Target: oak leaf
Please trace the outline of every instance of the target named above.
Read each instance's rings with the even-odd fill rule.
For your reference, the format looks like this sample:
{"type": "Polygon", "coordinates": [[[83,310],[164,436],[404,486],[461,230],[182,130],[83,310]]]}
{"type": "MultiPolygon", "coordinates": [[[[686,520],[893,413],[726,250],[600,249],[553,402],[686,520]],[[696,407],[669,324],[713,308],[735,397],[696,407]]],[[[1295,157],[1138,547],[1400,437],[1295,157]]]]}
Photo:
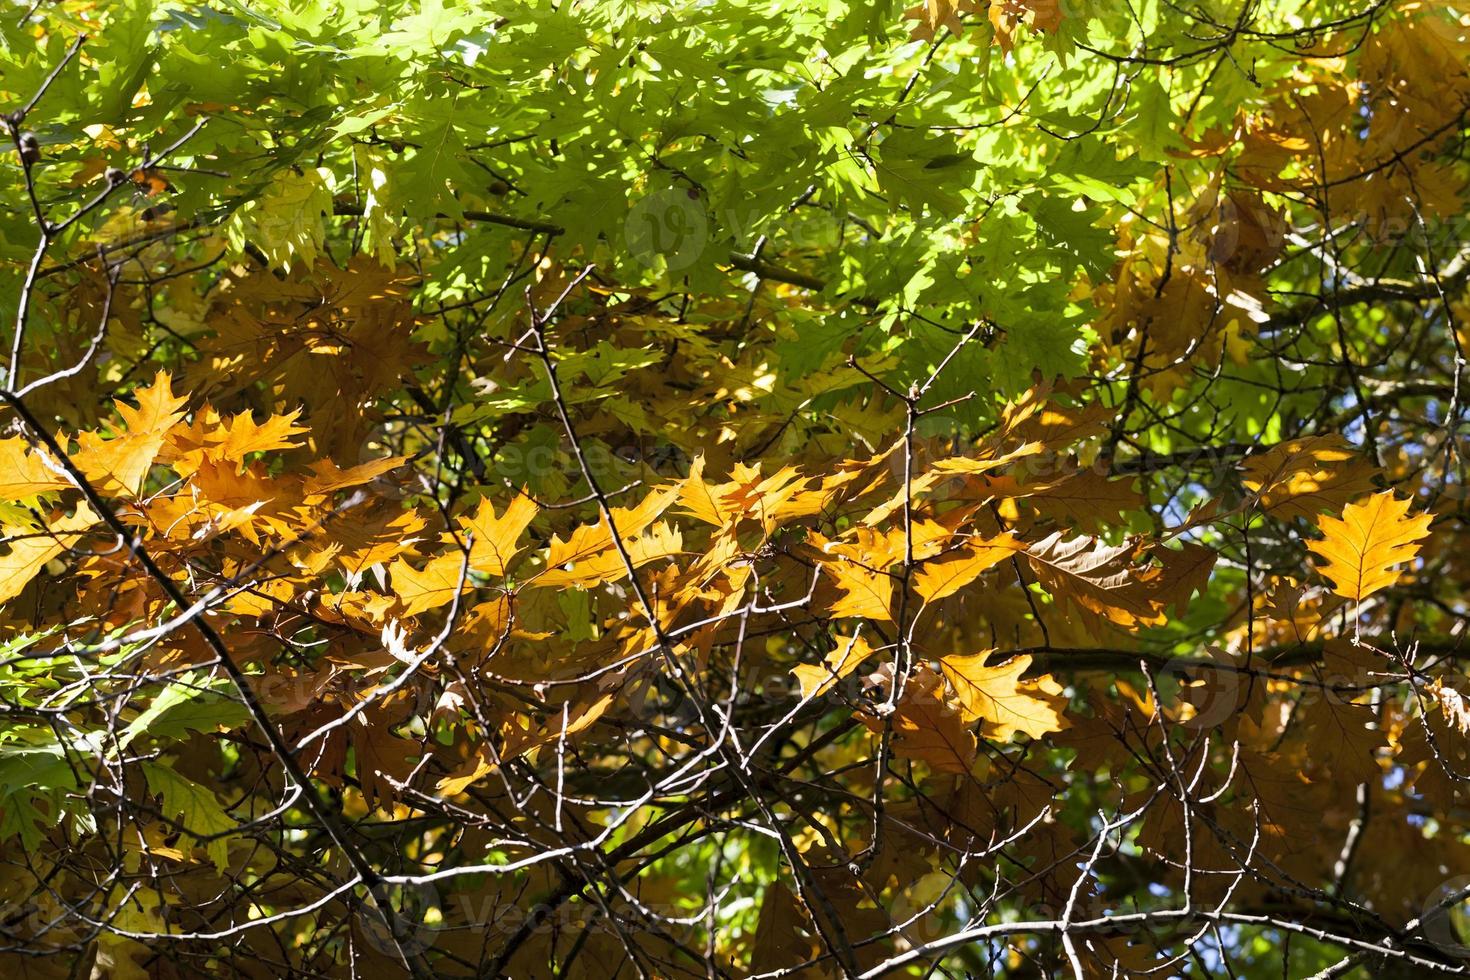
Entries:
{"type": "MultiPolygon", "coordinates": [[[[613,547],[613,537],[605,519],[601,518],[594,523],[579,526],[564,539],[555,535],[551,540],[546,559],[548,567],[558,567],[577,562],[613,547]]],[[[625,540],[640,533],[657,519],[677,499],[682,487],[682,482],[654,489],[637,505],[631,508],[610,508],[611,518],[619,536],[625,540]]]]}
{"type": "Polygon", "coordinates": [[[781,972],[789,968],[796,967],[814,958],[819,950],[810,936],[811,928],[806,913],[789,888],[777,879],[766,887],[758,917],[752,945],[751,970],[755,972],[781,972]]]}
{"type": "Polygon", "coordinates": [[[539,511],[537,506],[527,493],[516,494],[502,514],[497,515],[492,504],[483,499],[473,516],[458,518],[463,529],[470,534],[470,566],[475,571],[498,577],[505,577],[507,566],[520,549],[516,542],[539,511]]]}
{"type": "Polygon", "coordinates": [[[221,440],[217,452],[223,459],[243,464],[246,456],[251,453],[296,448],[302,444],[292,438],[310,430],[294,424],[300,413],[299,408],[286,415],[272,415],[262,424],[257,424],[250,412],[240,413],[220,427],[221,440]]]}
{"type": "Polygon", "coordinates": [[[988,9],[989,18],[994,29],[996,42],[1004,52],[1009,52],[1014,44],[1014,35],[1021,23],[1028,23],[1036,30],[1055,33],[1060,28],[1064,15],[1063,0],[991,0],[988,9]]]}
{"type": "Polygon", "coordinates": [[[82,503],[73,514],[55,521],[48,527],[40,531],[23,526],[7,526],[3,528],[3,537],[8,543],[9,552],[0,557],[0,603],[6,602],[18,595],[38,572],[50,561],[75,543],[86,529],[96,523],[97,516],[86,503],[82,503]]]}
{"type": "Polygon", "coordinates": [[[963,13],[973,13],[981,8],[974,0],[925,0],[905,10],[904,17],[919,22],[911,28],[911,37],[933,41],[940,30],[947,30],[957,37],[963,36],[964,27],[959,15],[963,13]]]}
{"type": "Polygon", "coordinates": [[[1031,504],[1043,515],[1080,530],[1094,531],[1126,524],[1123,514],[1134,511],[1144,506],[1145,500],[1133,487],[1133,479],[1110,479],[1092,469],[1085,469],[1066,477],[1036,486],[1023,486],[1033,499],[1031,504]]]}
{"type": "Polygon", "coordinates": [[[1395,567],[1417,556],[1420,541],[1427,537],[1431,515],[1407,516],[1410,500],[1399,500],[1392,491],[1385,491],[1345,507],[1342,518],[1325,515],[1318,519],[1318,527],[1325,536],[1322,540],[1310,542],[1308,548],[1328,562],[1320,571],[1333,582],[1334,591],[1352,601],[1361,601],[1368,596],[1395,583],[1401,574],[1395,567]]]}
{"type": "Polygon", "coordinates": [[[954,552],[941,559],[926,563],[913,577],[914,590],[927,602],[933,602],[953,594],[972,582],[988,569],[1024,550],[1026,545],[1008,532],[994,538],[967,542],[954,552]]]}
{"type": "Polygon", "coordinates": [[[0,502],[15,502],[49,491],[68,488],[71,484],[64,475],[59,465],[54,463],[39,450],[31,449],[26,440],[19,437],[0,439],[0,502]]]}
{"type": "MultiPolygon", "coordinates": [[[[940,772],[968,773],[975,760],[978,744],[963,716],[943,699],[943,678],[928,666],[923,666],[908,680],[903,693],[890,717],[894,752],[901,757],[922,760],[940,772]]],[[[858,714],[859,719],[871,732],[880,733],[885,729],[885,719],[872,711],[858,714]]],[[[881,670],[877,676],[880,687],[892,683],[890,678],[881,670]]]]}
{"type": "Polygon", "coordinates": [[[344,470],[328,459],[315,462],[310,468],[314,475],[305,479],[304,490],[307,495],[324,494],[366,483],[400,466],[409,459],[404,456],[394,456],[371,461],[344,470]]]}
{"type": "Polygon", "coordinates": [[[1339,435],[1296,438],[1279,443],[1263,454],[1249,457],[1242,465],[1244,486],[1254,494],[1262,510],[1279,517],[1313,517],[1326,508],[1339,508],[1348,501],[1373,490],[1372,478],[1377,469],[1364,458],[1361,452],[1339,435]]]}
{"type": "Polygon", "coordinates": [[[875,570],[853,562],[840,559],[822,563],[821,567],[833,580],[840,594],[839,598],[830,605],[829,612],[833,617],[860,617],[892,622],[893,617],[890,609],[893,591],[893,580],[886,572],[875,570]]]}
{"type": "Polygon", "coordinates": [[[450,603],[458,593],[469,588],[468,575],[464,554],[451,552],[431,559],[422,570],[417,570],[401,557],[389,567],[393,589],[402,604],[401,614],[405,616],[412,616],[450,603]]]}
{"type": "Polygon", "coordinates": [[[555,567],[544,572],[535,579],[534,584],[541,587],[589,586],[619,580],[627,574],[629,565],[636,569],[657,560],[675,557],[683,553],[683,541],[681,533],[666,523],[659,522],[637,537],[624,541],[622,551],[612,548],[573,563],[568,567],[555,567]]]}
{"type": "Polygon", "coordinates": [[[1160,563],[1162,571],[1157,580],[1156,594],[1159,601],[1172,606],[1180,616],[1184,614],[1194,593],[1204,594],[1219,554],[1207,546],[1185,540],[1178,549],[1155,547],[1153,553],[1160,563]]]}
{"type": "Polygon", "coordinates": [[[680,487],[679,500],[688,514],[717,527],[723,526],[733,514],[733,508],[721,502],[721,488],[712,486],[704,480],[705,459],[701,454],[692,461],[689,476],[680,487]]]}
{"type": "Polygon", "coordinates": [[[1021,679],[1032,663],[1031,656],[1021,655],[995,666],[986,666],[990,651],[968,656],[948,656],[940,659],[941,672],[953,690],[965,721],[983,721],[988,735],[1004,740],[1019,732],[1037,738],[1066,727],[1060,712],[1065,703],[1061,688],[1050,676],[1029,680],[1021,679]]]}
{"type": "Polygon", "coordinates": [[[1166,604],[1157,594],[1156,585],[1160,573],[1158,569],[1140,569],[1134,563],[1139,550],[1134,545],[1108,546],[1092,538],[1080,537],[1067,541],[1059,531],[1028,547],[1026,557],[1044,588],[1059,601],[1063,599],[1121,626],[1159,625],[1166,621],[1163,611],[1166,604]]]}
{"type": "Polygon", "coordinates": [[[182,419],[186,399],[175,396],[172,392],[170,374],[159,371],[152,386],[137,390],[138,405],[135,409],[120,400],[115,406],[126,424],[120,434],[111,439],[104,439],[97,432],[85,432],[78,435],[79,450],[72,455],[73,462],[99,492],[109,495],[136,494],[149,470],[157,458],[170,428],[182,419]]]}
{"type": "Polygon", "coordinates": [[[792,673],[797,677],[803,700],[809,700],[825,693],[850,674],[873,654],[874,650],[858,631],[850,637],[838,637],[837,646],[820,665],[803,664],[793,668],[792,673]]]}

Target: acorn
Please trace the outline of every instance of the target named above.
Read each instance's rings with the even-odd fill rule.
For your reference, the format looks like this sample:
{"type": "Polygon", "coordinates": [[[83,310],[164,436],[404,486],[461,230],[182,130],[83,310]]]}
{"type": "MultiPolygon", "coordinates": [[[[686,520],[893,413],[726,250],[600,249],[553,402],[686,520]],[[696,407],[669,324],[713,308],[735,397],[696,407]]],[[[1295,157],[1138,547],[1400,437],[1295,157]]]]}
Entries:
{"type": "Polygon", "coordinates": [[[27,131],[20,134],[18,138],[19,151],[22,162],[27,166],[32,165],[39,161],[41,155],[39,141],[33,132],[27,131]]]}

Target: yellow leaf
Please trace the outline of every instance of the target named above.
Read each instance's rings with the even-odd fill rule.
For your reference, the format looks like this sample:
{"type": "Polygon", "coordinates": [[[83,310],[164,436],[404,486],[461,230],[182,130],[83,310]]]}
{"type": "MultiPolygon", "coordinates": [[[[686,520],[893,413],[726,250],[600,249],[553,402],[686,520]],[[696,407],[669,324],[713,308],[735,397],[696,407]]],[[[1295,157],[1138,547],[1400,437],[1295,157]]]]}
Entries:
{"type": "Polygon", "coordinates": [[[100,493],[113,495],[124,494],[135,495],[162,448],[169,429],[182,418],[186,399],[176,397],[172,392],[170,375],[159,371],[153,385],[137,392],[139,404],[137,409],[118,401],[116,405],[125,422],[124,432],[107,441],[94,431],[78,435],[79,451],[71,457],[77,467],[100,493]]]}
{"type": "Polygon", "coordinates": [[[810,699],[822,695],[851,673],[874,652],[859,632],[848,638],[839,637],[836,648],[827,656],[821,665],[801,664],[791,670],[799,682],[803,699],[810,699]]]}
{"type": "Polygon", "coordinates": [[[403,605],[402,615],[411,616],[450,603],[462,585],[467,588],[463,554],[449,553],[431,559],[421,571],[416,570],[406,561],[400,558],[389,567],[393,588],[403,605]]]}
{"type": "Polygon", "coordinates": [[[588,586],[604,582],[617,581],[626,575],[629,561],[635,569],[656,560],[678,556],[683,550],[682,534],[665,523],[659,523],[642,536],[623,542],[628,561],[610,544],[607,550],[572,564],[570,568],[551,568],[536,578],[534,584],[541,587],[588,586]]]}
{"type": "Polygon", "coordinates": [[[14,502],[26,499],[39,493],[70,487],[70,483],[62,473],[59,464],[52,465],[40,450],[31,450],[25,439],[15,437],[0,440],[0,502],[14,502]]]}
{"type": "Polygon", "coordinates": [[[512,714],[507,717],[502,726],[503,743],[501,753],[502,760],[512,759],[538,746],[553,743],[587,729],[603,716],[616,697],[614,693],[595,692],[569,702],[559,711],[554,706],[544,719],[536,720],[524,715],[512,714]]]}
{"type": "Polygon", "coordinates": [[[998,455],[986,452],[977,457],[963,456],[948,457],[936,461],[931,469],[945,475],[963,474],[968,475],[981,475],[1003,467],[1021,458],[1039,454],[1046,448],[1041,443],[1033,441],[1022,445],[1011,451],[998,455]]]}
{"type": "Polygon", "coordinates": [[[971,656],[948,656],[939,660],[943,676],[949,681],[966,721],[984,721],[987,735],[1000,739],[1008,739],[1018,731],[1036,738],[1065,727],[1060,711],[1064,704],[1061,687],[1048,676],[1031,680],[1021,680],[1031,663],[1030,656],[1017,656],[997,666],[986,666],[988,651],[971,656]]]}
{"type": "Polygon", "coordinates": [[[818,512],[827,497],[820,491],[805,493],[807,481],[794,466],[788,466],[761,480],[758,466],[751,467],[740,464],[733,471],[734,482],[715,488],[727,516],[761,521],[768,534],[787,519],[818,512]]]}
{"type": "Polygon", "coordinates": [[[237,414],[226,424],[219,427],[219,431],[223,438],[216,451],[219,458],[240,463],[250,453],[300,447],[301,443],[291,441],[291,437],[310,431],[294,424],[300,413],[299,409],[287,415],[273,415],[262,425],[256,424],[250,412],[237,414]]]}
{"type": "MultiPolygon", "coordinates": [[[[450,603],[458,591],[469,588],[468,571],[503,577],[509,563],[519,551],[517,540],[537,513],[537,506],[526,494],[518,494],[501,514],[497,515],[488,500],[483,500],[473,516],[459,518],[459,524],[471,535],[468,569],[462,551],[452,550],[433,558],[419,571],[401,557],[390,566],[394,590],[401,602],[403,615],[412,616],[450,603]]],[[[446,536],[451,544],[454,538],[446,536]]]]}
{"type": "Polygon", "coordinates": [[[481,745],[473,755],[460,767],[441,779],[436,786],[436,793],[443,798],[458,796],[468,787],[494,771],[498,765],[489,746],[481,745]]]}
{"type": "Polygon", "coordinates": [[[8,541],[9,553],[0,557],[0,602],[6,602],[18,595],[45,564],[76,542],[81,532],[93,525],[98,516],[83,502],[72,516],[55,521],[49,528],[40,531],[22,526],[7,526],[3,528],[4,538],[8,541]]]}
{"type": "Polygon", "coordinates": [[[719,499],[718,488],[712,487],[704,481],[703,474],[705,462],[703,455],[698,455],[692,462],[689,475],[680,488],[679,501],[687,513],[700,520],[718,527],[723,526],[732,512],[731,508],[725,507],[719,499]]]}
{"type": "Polygon", "coordinates": [[[913,577],[915,592],[928,603],[953,594],[972,582],[986,570],[1024,549],[1024,544],[1008,532],[993,539],[971,542],[964,545],[956,552],[942,560],[926,563],[913,577]]]}
{"type": "Polygon", "coordinates": [[[305,481],[304,490],[307,495],[323,494],[369,482],[378,476],[402,465],[409,457],[395,456],[371,461],[344,470],[339,468],[330,459],[317,461],[310,467],[315,475],[305,481]]]}
{"type": "Polygon", "coordinates": [[[1347,506],[1341,519],[1326,514],[1318,519],[1318,527],[1325,536],[1322,540],[1308,543],[1310,550],[1328,561],[1321,572],[1332,581],[1336,593],[1354,601],[1360,601],[1375,592],[1394,584],[1401,574],[1392,567],[1410,560],[1419,552],[1419,541],[1427,537],[1431,516],[1424,514],[1408,517],[1409,499],[1399,500],[1392,491],[1385,491],[1347,506]]]}
{"type": "Polygon", "coordinates": [[[476,572],[503,577],[509,563],[520,549],[516,543],[537,513],[537,506],[526,493],[516,495],[501,515],[497,516],[489,500],[482,500],[473,517],[460,517],[459,522],[464,529],[472,534],[470,565],[476,572]]]}
{"type": "MultiPolygon", "coordinates": [[[[613,546],[612,535],[604,520],[599,519],[596,523],[577,527],[565,540],[553,535],[548,551],[547,567],[558,567],[579,561],[613,546]]],[[[653,490],[634,508],[611,508],[611,515],[619,535],[625,539],[636,535],[649,526],[673,502],[680,492],[681,483],[653,490]]]]}
{"type": "Polygon", "coordinates": [[[852,562],[840,561],[822,563],[822,568],[833,578],[841,596],[829,607],[830,614],[835,617],[861,617],[889,621],[893,619],[890,609],[893,587],[892,578],[884,572],[872,570],[852,562]]]}

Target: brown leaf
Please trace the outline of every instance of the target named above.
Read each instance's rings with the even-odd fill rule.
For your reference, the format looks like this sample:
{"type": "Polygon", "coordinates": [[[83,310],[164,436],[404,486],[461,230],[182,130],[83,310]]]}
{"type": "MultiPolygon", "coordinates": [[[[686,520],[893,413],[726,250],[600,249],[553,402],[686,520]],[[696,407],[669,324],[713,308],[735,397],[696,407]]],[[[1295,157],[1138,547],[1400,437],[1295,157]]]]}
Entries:
{"type": "Polygon", "coordinates": [[[1242,481],[1246,488],[1256,494],[1261,508],[1276,517],[1312,517],[1324,510],[1341,508],[1346,502],[1374,490],[1372,479],[1377,470],[1361,453],[1341,436],[1333,435],[1289,440],[1279,443],[1262,455],[1248,457],[1242,466],[1244,473],[1242,481]]]}
{"type": "Polygon", "coordinates": [[[1160,599],[1154,586],[1158,576],[1158,569],[1140,569],[1134,564],[1139,550],[1133,545],[1110,547],[1093,538],[1081,537],[1066,541],[1060,531],[1028,547],[1027,557],[1043,587],[1058,600],[1065,600],[1121,626],[1159,625],[1165,622],[1164,610],[1166,603],[1160,599]]]}

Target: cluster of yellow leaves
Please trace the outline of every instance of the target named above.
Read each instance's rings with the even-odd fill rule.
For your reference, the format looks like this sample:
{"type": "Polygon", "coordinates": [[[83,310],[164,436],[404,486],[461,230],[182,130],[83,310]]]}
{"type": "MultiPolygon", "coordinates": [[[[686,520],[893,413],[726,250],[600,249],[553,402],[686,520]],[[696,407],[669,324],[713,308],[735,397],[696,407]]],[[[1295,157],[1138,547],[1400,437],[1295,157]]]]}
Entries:
{"type": "MultiPolygon", "coordinates": [[[[1162,398],[1186,384],[1194,361],[1246,363],[1247,339],[1278,310],[1263,274],[1282,253],[1289,238],[1289,202],[1320,194],[1321,213],[1339,226],[1362,226],[1360,241],[1375,245],[1441,220],[1458,221],[1463,216],[1466,182],[1463,169],[1445,161],[1439,151],[1455,139],[1470,92],[1470,29],[1432,4],[1410,4],[1401,19],[1364,35],[1356,72],[1344,72],[1337,56],[1306,59],[1294,75],[1267,88],[1267,105],[1190,139],[1172,155],[1203,167],[1193,200],[1179,202],[1163,170],[1146,196],[1164,213],[1174,215],[1176,203],[1183,203],[1175,231],[1127,216],[1118,224],[1118,263],[1108,280],[1085,287],[1100,310],[1098,364],[1136,362],[1142,369],[1140,387],[1162,398]]],[[[1352,50],[1344,37],[1322,42],[1325,50],[1352,50]]],[[[996,2],[988,7],[992,17],[1017,5],[996,2]]],[[[1052,22],[1033,9],[1035,25],[1052,22]]],[[[933,15],[951,10],[939,4],[933,15]]]]}
{"type": "MultiPolygon", "coordinates": [[[[1065,691],[1028,656],[986,649],[948,624],[980,621],[995,631],[1037,629],[1026,569],[1062,616],[1054,641],[1103,629],[1127,633],[1163,624],[1208,583],[1216,552],[1196,541],[1132,538],[1116,544],[1072,530],[1121,506],[1110,490],[1091,500],[1075,487],[1100,479],[1087,471],[1034,480],[1024,467],[1064,444],[1101,435],[1103,414],[1033,389],[1004,411],[1000,425],[965,454],[937,459],[904,482],[894,464],[896,448],[815,474],[737,464],[723,481],[709,478],[699,457],[686,477],[664,482],[586,522],[545,531],[528,547],[528,533],[550,517],[524,489],[501,506],[483,499],[444,525],[430,507],[397,504],[372,486],[404,461],[396,456],[344,468],[311,452],[314,432],[297,413],[221,415],[205,403],[193,409],[163,374],[116,407],[118,424],[62,440],[75,467],[114,507],[167,568],[216,568],[224,612],[265,626],[308,615],[333,630],[325,659],[305,673],[312,696],[283,704],[307,731],[369,699],[372,706],[329,734],[317,774],[341,773],[351,744],[367,801],[388,805],[419,747],[393,734],[409,703],[347,680],[371,676],[387,684],[401,663],[437,673],[417,652],[453,609],[455,642],[477,650],[460,667],[531,685],[557,682],[546,713],[533,719],[513,698],[496,703],[497,731],[447,745],[441,793],[461,792],[513,756],[590,730],[656,663],[668,637],[674,655],[704,660],[739,637],[740,610],[765,595],[840,628],[824,656],[787,663],[805,699],[854,697],[840,682],[869,666],[856,715],[872,732],[891,734],[895,753],[941,772],[970,772],[978,739],[1042,738],[1067,728],[1065,691]],[[548,658],[543,643],[568,628],[567,608],[580,635],[548,658]],[[911,658],[914,669],[896,684],[892,666],[911,658]],[[628,587],[634,573],[648,606],[628,587]]],[[[11,551],[0,558],[0,601],[15,599],[58,556],[70,554],[85,607],[113,625],[158,619],[166,602],[118,553],[86,544],[99,518],[82,503],[62,462],[18,439],[0,440],[0,485],[11,508],[23,503],[45,519],[6,527],[11,551]]],[[[1412,557],[1429,517],[1407,518],[1407,502],[1382,494],[1320,521],[1325,572],[1342,595],[1358,600],[1395,581],[1391,567],[1412,557]]],[[[1314,514],[1359,490],[1370,476],[1337,440],[1285,442],[1243,464],[1249,506],[1284,515],[1314,514]]],[[[182,644],[155,654],[163,662],[196,660],[200,653],[182,644]]],[[[1210,516],[1196,513],[1181,534],[1210,516]]]]}

